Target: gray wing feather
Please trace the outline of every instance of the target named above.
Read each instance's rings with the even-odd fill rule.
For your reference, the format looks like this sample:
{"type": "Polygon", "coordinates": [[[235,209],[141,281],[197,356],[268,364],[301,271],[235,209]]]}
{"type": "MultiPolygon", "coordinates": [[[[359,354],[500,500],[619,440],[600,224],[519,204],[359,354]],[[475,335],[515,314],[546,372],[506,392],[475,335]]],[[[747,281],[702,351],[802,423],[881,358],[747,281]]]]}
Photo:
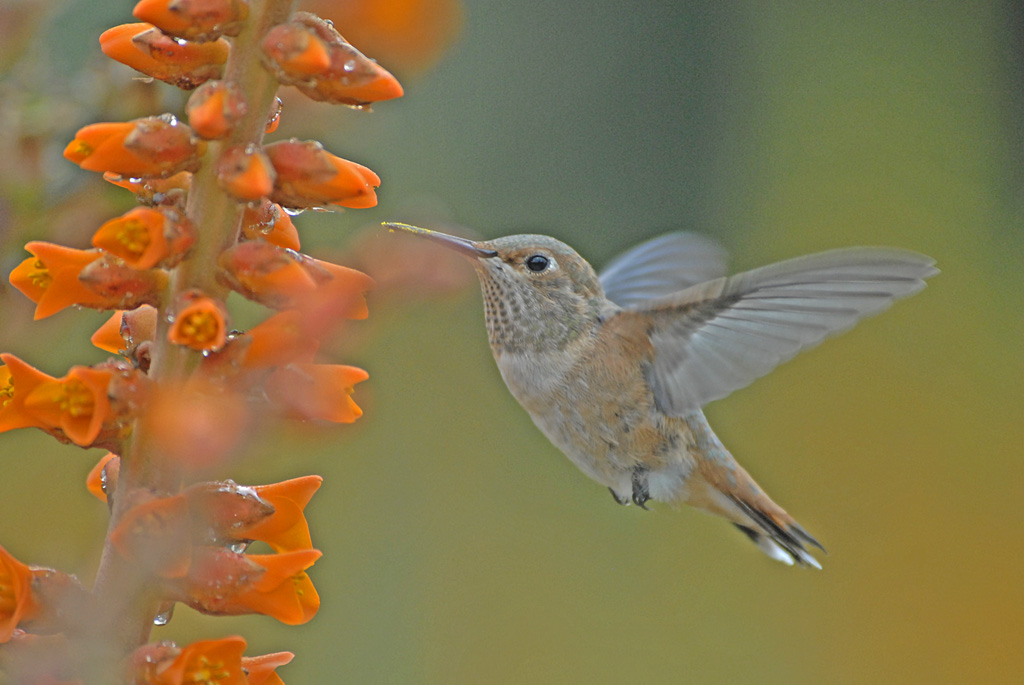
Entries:
{"type": "Polygon", "coordinates": [[[824,338],[852,327],[858,320],[888,308],[894,300],[914,294],[925,287],[924,279],[938,273],[931,258],[913,252],[882,248],[855,248],[836,250],[793,259],[726,278],[720,278],[647,303],[642,309],[652,317],[653,325],[650,336],[655,352],[648,378],[659,407],[669,415],[683,416],[752,382],[803,350],[820,343],[824,338]]]}
{"type": "Polygon", "coordinates": [[[643,243],[622,254],[607,265],[599,277],[607,298],[622,307],[633,307],[646,301],[680,291],[695,285],[725,275],[725,251],[710,238],[694,233],[677,232],[663,235],[643,243]]]}

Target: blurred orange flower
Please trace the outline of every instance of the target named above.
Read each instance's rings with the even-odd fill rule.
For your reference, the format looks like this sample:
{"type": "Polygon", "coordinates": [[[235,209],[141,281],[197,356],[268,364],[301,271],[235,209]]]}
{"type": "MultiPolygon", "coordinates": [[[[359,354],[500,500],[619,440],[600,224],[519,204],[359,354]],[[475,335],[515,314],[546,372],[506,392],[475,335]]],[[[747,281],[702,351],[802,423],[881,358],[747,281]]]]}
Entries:
{"type": "Polygon", "coordinates": [[[295,363],[275,368],[268,379],[266,389],[268,396],[290,416],[303,419],[318,419],[338,423],[352,423],[363,414],[351,396],[354,391],[354,385],[367,379],[368,373],[356,367],[341,365],[295,363]]]}
{"type": "Polygon", "coordinates": [[[249,682],[242,667],[242,656],[247,644],[245,639],[238,635],[216,640],[198,641],[184,647],[172,662],[162,669],[159,665],[155,668],[155,678],[147,682],[153,685],[196,685],[206,683],[220,685],[245,685],[249,682]]]}
{"type": "Polygon", "coordinates": [[[278,366],[294,362],[312,362],[320,344],[319,339],[309,334],[304,324],[302,311],[292,309],[275,314],[248,331],[251,341],[244,358],[245,367],[254,368],[278,366]]]}
{"type": "Polygon", "coordinates": [[[82,128],[64,150],[64,156],[85,170],[116,173],[122,176],[135,177],[155,176],[168,177],[183,171],[197,171],[204,144],[195,137],[191,129],[170,115],[141,118],[127,122],[108,122],[92,124],[82,128]]]}
{"type": "Polygon", "coordinates": [[[146,493],[129,493],[141,500],[122,515],[117,526],[110,534],[110,541],[124,558],[141,564],[163,578],[179,578],[187,574],[191,561],[192,548],[191,527],[186,498],[183,494],[167,497],[154,497],[146,493]]]}
{"type": "Polygon", "coordinates": [[[208,42],[192,42],[174,38],[165,34],[148,23],[132,23],[114,27],[103,32],[99,38],[101,49],[105,55],[146,75],[185,89],[192,89],[212,78],[219,78],[223,70],[230,48],[226,40],[220,39],[208,42]]]}
{"type": "Polygon", "coordinates": [[[242,666],[248,676],[248,685],[285,685],[276,673],[276,669],[291,662],[295,656],[290,652],[279,652],[255,657],[242,657],[242,666]]]}
{"type": "Polygon", "coordinates": [[[97,463],[89,473],[86,479],[87,490],[98,499],[104,502],[108,502],[108,493],[113,493],[116,488],[116,483],[119,466],[119,456],[112,452],[107,452],[97,463]]]}

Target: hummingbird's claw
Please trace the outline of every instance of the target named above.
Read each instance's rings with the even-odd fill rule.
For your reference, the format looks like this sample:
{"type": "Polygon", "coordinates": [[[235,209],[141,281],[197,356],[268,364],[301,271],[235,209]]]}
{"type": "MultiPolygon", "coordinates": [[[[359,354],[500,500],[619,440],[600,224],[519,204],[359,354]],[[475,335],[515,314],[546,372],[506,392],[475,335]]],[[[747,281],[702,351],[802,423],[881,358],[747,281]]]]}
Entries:
{"type": "Polygon", "coordinates": [[[633,468],[632,479],[632,484],[633,488],[632,497],[632,501],[642,509],[647,510],[646,502],[651,499],[648,486],[647,478],[648,470],[642,466],[637,466],[633,468]]]}
{"type": "Polygon", "coordinates": [[[629,503],[629,498],[620,496],[613,488],[609,487],[608,489],[617,504],[625,506],[629,503]]]}

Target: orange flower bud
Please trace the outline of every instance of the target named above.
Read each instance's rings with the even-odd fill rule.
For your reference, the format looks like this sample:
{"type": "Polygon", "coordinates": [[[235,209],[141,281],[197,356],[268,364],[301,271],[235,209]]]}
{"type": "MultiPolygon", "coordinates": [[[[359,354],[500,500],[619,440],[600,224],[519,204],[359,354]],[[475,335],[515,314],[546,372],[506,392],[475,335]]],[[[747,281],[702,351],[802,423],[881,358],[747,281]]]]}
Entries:
{"type": "Polygon", "coordinates": [[[64,378],[43,380],[28,392],[24,399],[24,409],[48,426],[61,430],[66,437],[79,446],[86,447],[93,445],[105,424],[112,424],[116,419],[111,409],[108,391],[112,375],[110,370],[79,366],[74,366],[64,378]]]}
{"type": "Polygon", "coordinates": [[[375,207],[377,200],[374,188],[380,185],[380,178],[366,167],[330,154],[316,141],[300,141],[293,139],[266,145],[264,150],[270,159],[277,173],[274,191],[270,199],[286,207],[307,208],[332,204],[353,208],[375,207]]]}
{"type": "Polygon", "coordinates": [[[10,275],[10,283],[37,304],[34,318],[38,320],[49,316],[71,305],[78,305],[102,309],[111,307],[112,301],[88,288],[78,278],[86,267],[103,257],[103,253],[97,250],[79,250],[41,241],[34,241],[27,244],[26,249],[34,256],[23,261],[10,275]]]}
{"type": "Polygon", "coordinates": [[[300,250],[300,243],[298,233],[290,217],[281,206],[264,199],[260,203],[247,206],[244,213],[241,228],[243,237],[248,240],[261,239],[282,248],[296,250],[300,250]]]}
{"type": "Polygon", "coordinates": [[[119,472],[120,457],[112,452],[107,452],[97,463],[87,476],[86,483],[87,490],[97,498],[104,502],[109,502],[112,495],[116,489],[116,485],[119,472]]]}
{"type": "Polygon", "coordinates": [[[313,549],[308,524],[304,515],[304,509],[324,480],[319,476],[311,475],[268,485],[253,487],[258,496],[272,507],[274,513],[243,529],[240,534],[247,539],[267,542],[277,552],[286,552],[313,549]]]}
{"type": "Polygon", "coordinates": [[[220,349],[225,343],[228,329],[227,312],[222,303],[197,291],[193,290],[181,294],[176,301],[173,322],[168,335],[170,341],[176,344],[183,345],[198,351],[214,351],[220,349]]]}
{"type": "Polygon", "coordinates": [[[373,102],[400,97],[403,93],[402,87],[392,75],[343,39],[331,23],[307,12],[296,12],[289,23],[274,27],[267,35],[262,46],[266,60],[281,82],[295,86],[313,100],[364,108],[373,102]]]}
{"type": "Polygon", "coordinates": [[[167,272],[159,269],[136,270],[128,267],[120,258],[107,254],[97,260],[93,261],[81,270],[78,279],[82,285],[104,299],[102,304],[77,303],[99,309],[133,309],[144,304],[157,304],[168,284],[169,277],[167,272]]]}
{"type": "Polygon", "coordinates": [[[276,673],[276,669],[291,662],[295,656],[290,652],[279,652],[255,657],[243,657],[241,661],[243,669],[248,673],[248,685],[285,685],[276,673]]]}
{"type": "Polygon", "coordinates": [[[244,0],[139,0],[132,13],[136,18],[154,25],[169,35],[188,40],[205,41],[214,40],[222,35],[234,36],[238,34],[249,12],[248,3],[244,0]]]}
{"type": "Polygon", "coordinates": [[[127,178],[112,172],[105,172],[103,176],[104,180],[126,189],[135,194],[140,204],[151,206],[172,206],[184,209],[188,191],[191,183],[192,173],[183,171],[166,178],[147,177],[143,178],[127,178]]]}
{"type": "Polygon", "coordinates": [[[93,236],[92,245],[117,256],[133,269],[142,270],[158,266],[171,267],[181,260],[196,240],[196,230],[192,223],[183,214],[172,208],[159,208],[137,207],[102,225],[93,236]]]}
{"type": "Polygon", "coordinates": [[[262,50],[269,67],[283,83],[293,83],[305,80],[324,72],[330,67],[330,57],[327,46],[312,29],[297,22],[290,22],[272,28],[266,35],[262,43],[262,50]]]}
{"type": "Polygon", "coordinates": [[[99,39],[103,53],[109,57],[147,75],[187,90],[193,89],[207,80],[220,77],[229,52],[229,44],[223,39],[203,43],[186,41],[170,37],[148,23],[136,23],[117,26],[104,32],[99,39]]]}
{"type": "Polygon", "coordinates": [[[79,130],[64,151],[64,156],[87,171],[112,172],[123,176],[136,177],[154,176],[167,177],[182,171],[197,171],[204,144],[197,140],[189,127],[168,114],[124,122],[91,124],[79,130]]]}
{"type": "Polygon", "coordinates": [[[226,136],[247,111],[247,105],[241,93],[234,84],[223,81],[212,81],[204,84],[193,92],[185,106],[191,128],[200,136],[206,139],[218,139],[226,136]]]}
{"type": "Polygon", "coordinates": [[[204,544],[217,545],[259,539],[249,535],[247,531],[264,520],[275,515],[275,505],[260,496],[257,488],[240,485],[230,480],[213,482],[203,482],[192,485],[184,491],[193,525],[193,538],[204,544]]]}
{"type": "Polygon", "coordinates": [[[259,201],[272,193],[276,174],[274,168],[265,154],[254,146],[236,146],[226,150],[217,162],[216,173],[217,181],[222,188],[236,199],[247,202],[259,201]]]}
{"type": "Polygon", "coordinates": [[[4,548],[0,545],[0,644],[5,643],[9,640],[20,622],[30,618],[38,612],[38,605],[32,592],[32,573],[29,567],[16,559],[4,548]]]}
{"type": "Polygon", "coordinates": [[[129,492],[129,497],[135,503],[122,516],[117,526],[110,534],[110,541],[122,556],[129,560],[143,565],[163,578],[181,578],[188,572],[192,556],[191,522],[189,518],[186,497],[181,494],[169,497],[155,497],[144,491],[129,492]]]}
{"type": "Polygon", "coordinates": [[[291,416],[303,419],[319,419],[337,423],[351,423],[362,415],[362,411],[351,397],[354,390],[354,385],[367,379],[368,375],[364,370],[351,366],[303,363],[294,363],[274,369],[267,381],[266,390],[269,397],[291,416]]]}
{"type": "Polygon", "coordinates": [[[75,576],[50,568],[29,566],[32,575],[31,582],[31,593],[36,607],[31,616],[22,616],[22,626],[34,633],[55,633],[63,631],[90,609],[89,604],[92,598],[75,576]]]}
{"type": "Polygon", "coordinates": [[[219,685],[247,685],[249,681],[242,667],[242,656],[247,644],[245,639],[239,636],[233,636],[216,640],[197,641],[183,648],[170,663],[156,664],[154,668],[155,678],[151,680],[135,681],[157,685],[190,685],[204,683],[215,683],[219,685]]]}

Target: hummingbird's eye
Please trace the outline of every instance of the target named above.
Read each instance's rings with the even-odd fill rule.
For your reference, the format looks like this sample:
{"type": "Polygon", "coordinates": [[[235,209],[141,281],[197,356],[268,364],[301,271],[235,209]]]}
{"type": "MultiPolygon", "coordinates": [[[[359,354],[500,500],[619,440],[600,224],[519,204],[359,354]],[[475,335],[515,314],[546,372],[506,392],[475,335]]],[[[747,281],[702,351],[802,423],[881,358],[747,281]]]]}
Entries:
{"type": "Polygon", "coordinates": [[[550,261],[548,257],[538,254],[536,254],[529,257],[525,260],[525,264],[530,271],[537,272],[543,272],[549,265],[550,261]]]}

